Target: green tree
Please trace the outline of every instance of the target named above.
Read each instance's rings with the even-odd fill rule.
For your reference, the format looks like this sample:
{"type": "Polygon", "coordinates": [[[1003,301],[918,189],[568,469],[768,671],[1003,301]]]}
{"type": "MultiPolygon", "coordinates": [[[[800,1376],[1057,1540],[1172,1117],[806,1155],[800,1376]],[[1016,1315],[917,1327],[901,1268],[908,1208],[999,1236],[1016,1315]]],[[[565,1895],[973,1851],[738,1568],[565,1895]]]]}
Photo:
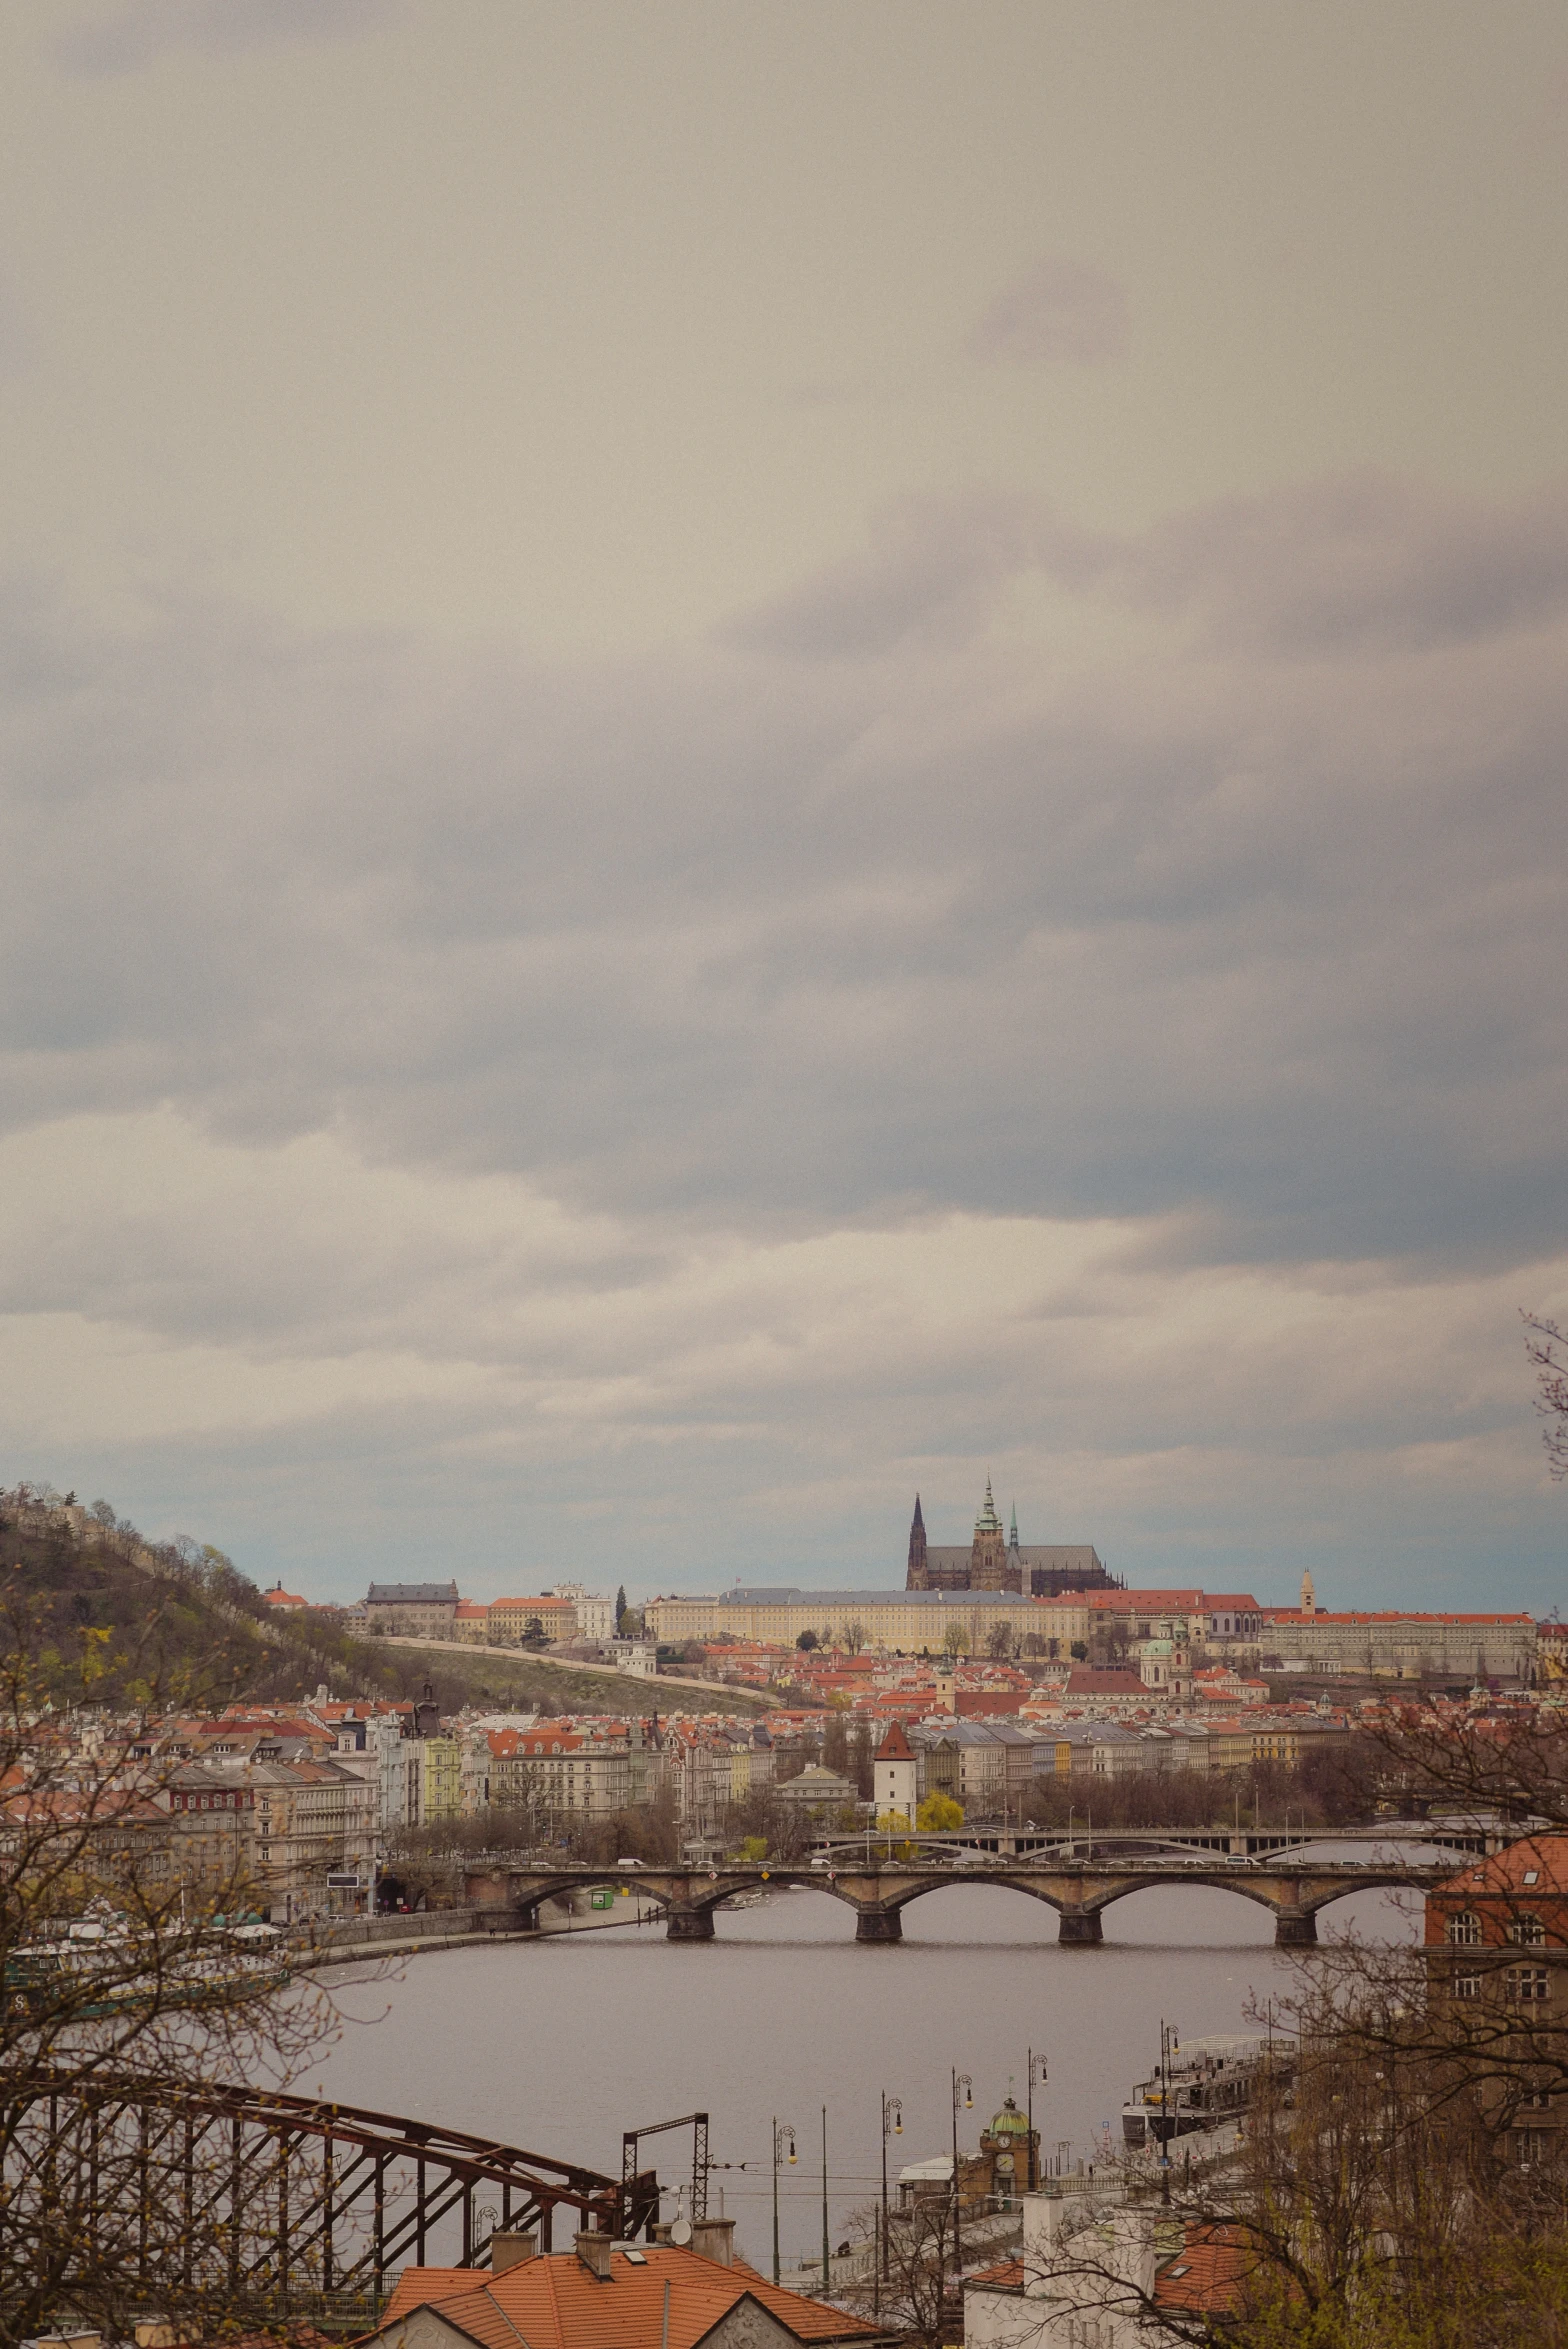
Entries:
{"type": "Polygon", "coordinates": [[[923,1832],[942,1832],[956,1830],[962,1826],[964,1815],[962,1805],[951,1798],[939,1793],[930,1793],[918,1806],[916,1821],[917,1828],[923,1832]]]}
{"type": "Polygon", "coordinates": [[[627,1598],[624,1584],[617,1587],[614,1612],[615,1628],[619,1633],[627,1612],[627,1598]]]}
{"type": "Polygon", "coordinates": [[[818,1634],[813,1630],[809,1628],[799,1634],[795,1643],[797,1651],[806,1652],[815,1650],[819,1645],[818,1634]]]}
{"type": "Polygon", "coordinates": [[[1089,1652],[1087,1643],[1081,1640],[1075,1640],[1070,1643],[1070,1653],[1073,1658],[1082,1661],[1086,1660],[1089,1652]]]}

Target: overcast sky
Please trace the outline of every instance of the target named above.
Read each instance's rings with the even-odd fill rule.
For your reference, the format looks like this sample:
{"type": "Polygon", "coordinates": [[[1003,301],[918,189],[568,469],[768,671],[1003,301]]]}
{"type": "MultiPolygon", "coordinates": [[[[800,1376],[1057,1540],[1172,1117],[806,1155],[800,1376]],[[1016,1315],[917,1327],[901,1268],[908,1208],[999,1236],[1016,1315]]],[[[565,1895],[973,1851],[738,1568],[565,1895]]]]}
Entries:
{"type": "Polygon", "coordinates": [[[1517,1312],[1568,1310],[1564,824],[1568,697],[1568,27],[1558,2],[1043,1],[51,0],[0,15],[0,748],[4,777],[0,1440],[8,1472],[107,1497],[150,1532],[215,1540],[259,1579],[346,1599],[375,1575],[451,1575],[478,1597],[574,1575],[636,1593],[758,1579],[897,1581],[916,1487],[934,1540],[965,1540],[989,1470],[1025,1541],[1090,1541],[1127,1577],[1288,1595],[1309,1563],[1325,1604],[1554,1606],[1564,1590],[1568,1495],[1548,1483],[1517,1312]]]}

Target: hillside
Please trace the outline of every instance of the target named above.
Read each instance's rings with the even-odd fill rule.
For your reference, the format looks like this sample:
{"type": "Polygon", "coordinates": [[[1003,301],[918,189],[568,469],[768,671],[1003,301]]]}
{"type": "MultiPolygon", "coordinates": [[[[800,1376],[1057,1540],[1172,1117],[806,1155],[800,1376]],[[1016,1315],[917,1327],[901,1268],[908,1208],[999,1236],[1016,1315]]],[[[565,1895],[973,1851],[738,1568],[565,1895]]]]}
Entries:
{"type": "MultiPolygon", "coordinates": [[[[541,1662],[532,1656],[473,1656],[449,1647],[412,1648],[350,1638],[332,1616],[312,1610],[280,1619],[257,1588],[219,1549],[194,1543],[151,1544],[102,1501],[84,1509],[73,1498],[22,1484],[0,1494],[0,1592],[11,1619],[5,1644],[24,1645],[42,1658],[50,1695],[59,1703],[82,1700],[84,1663],[95,1703],[202,1709],[239,1700],[271,1704],[307,1698],[324,1682],[337,1697],[409,1697],[429,1684],[446,1712],[468,1704],[501,1710],[668,1708],[672,1692],[651,1684],[613,1686],[608,1676],[541,1662]]],[[[741,1713],[759,1709],[748,1696],[712,1697],[703,1692],[702,1708],[741,1713]]]]}

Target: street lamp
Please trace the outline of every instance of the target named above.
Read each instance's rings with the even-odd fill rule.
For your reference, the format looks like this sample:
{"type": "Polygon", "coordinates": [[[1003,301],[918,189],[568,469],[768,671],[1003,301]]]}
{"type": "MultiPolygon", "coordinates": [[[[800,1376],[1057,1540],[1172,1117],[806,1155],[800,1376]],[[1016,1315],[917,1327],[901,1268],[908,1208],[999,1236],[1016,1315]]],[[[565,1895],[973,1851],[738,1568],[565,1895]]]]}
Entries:
{"type": "Polygon", "coordinates": [[[888,2241],[888,2182],[887,2145],[889,2134],[902,2134],[902,2107],[900,2098],[888,2096],[885,2091],[881,2093],[882,2137],[881,2232],[881,2254],[878,2266],[879,2281],[876,2313],[880,2313],[880,2280],[885,2280],[889,2274],[888,2241]]]}
{"type": "Polygon", "coordinates": [[[962,2101],[966,2110],[973,2108],[972,2079],[968,2074],[958,2074],[955,2069],[952,2073],[952,2156],[953,2232],[956,2274],[961,2284],[962,2271],[961,2216],[958,2140],[958,2117],[960,2106],[960,2089],[964,2091],[962,2101]]]}
{"type": "Polygon", "coordinates": [[[1035,2083],[1045,2086],[1048,2075],[1046,2054],[1029,2049],[1026,2076],[1026,2107],[1027,2111],[1029,2190],[1037,2190],[1040,2184],[1039,2169],[1033,2125],[1032,2100],[1035,2083]]]}
{"type": "Polygon", "coordinates": [[[1174,2130],[1174,2102],[1170,2075],[1172,2053],[1179,2045],[1177,2029],[1162,2019],[1160,2026],[1161,2057],[1160,2072],[1162,2089],[1161,2106],[1161,2148],[1160,2167],[1168,2172],[1170,2166],[1170,2146],[1174,2130]]]}
{"type": "Polygon", "coordinates": [[[780,2282],[779,2194],[779,2175],[781,2147],[787,2143],[787,2160],[790,2165],[795,2165],[797,2157],[794,2128],[788,2124],[782,2124],[774,2117],[772,2124],[772,2172],[773,2176],[772,2199],[772,2267],[774,2285],[780,2282]]]}

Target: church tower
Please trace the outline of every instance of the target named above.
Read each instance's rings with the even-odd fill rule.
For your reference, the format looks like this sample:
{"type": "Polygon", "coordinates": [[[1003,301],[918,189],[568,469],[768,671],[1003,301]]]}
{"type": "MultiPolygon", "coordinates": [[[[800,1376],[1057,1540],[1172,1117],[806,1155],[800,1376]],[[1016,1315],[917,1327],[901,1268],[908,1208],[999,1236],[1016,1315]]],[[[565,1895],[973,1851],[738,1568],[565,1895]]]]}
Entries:
{"type": "Polygon", "coordinates": [[[1008,1563],[1004,1531],[994,1503],[991,1480],[988,1475],[984,1504],[976,1520],[971,1552],[970,1589],[1000,1591],[1007,1588],[1008,1563]]]}
{"type": "Polygon", "coordinates": [[[1310,1616],[1315,1613],[1315,1590],[1310,1568],[1303,1572],[1300,1596],[1300,1608],[1303,1615],[1310,1616]]]}
{"type": "Polygon", "coordinates": [[[926,1536],[920,1498],[917,1492],[909,1540],[906,1588],[912,1590],[923,1590],[929,1588],[926,1536]]]}

